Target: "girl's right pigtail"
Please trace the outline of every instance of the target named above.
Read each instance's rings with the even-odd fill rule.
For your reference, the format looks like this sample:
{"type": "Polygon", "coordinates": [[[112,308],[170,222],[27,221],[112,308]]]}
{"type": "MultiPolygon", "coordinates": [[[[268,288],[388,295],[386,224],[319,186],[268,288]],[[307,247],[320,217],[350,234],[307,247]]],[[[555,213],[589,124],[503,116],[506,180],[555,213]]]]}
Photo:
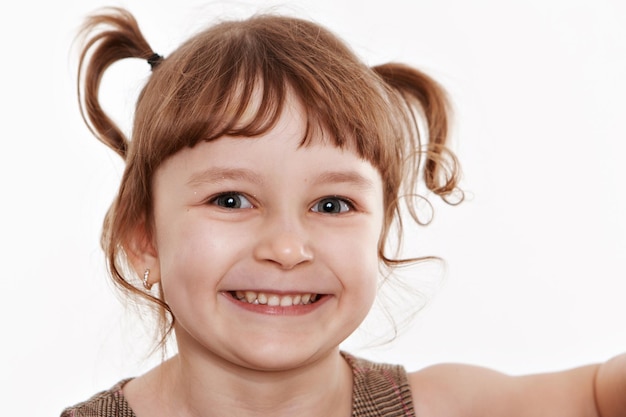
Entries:
{"type": "Polygon", "coordinates": [[[374,66],[373,70],[394,90],[399,93],[404,105],[403,115],[408,124],[405,133],[411,136],[409,143],[407,167],[409,171],[405,175],[406,185],[409,190],[415,190],[418,176],[422,170],[423,162],[423,177],[427,188],[451,204],[459,204],[463,199],[463,193],[458,187],[460,176],[460,168],[457,158],[447,147],[450,109],[445,92],[441,86],[429,76],[418,70],[407,65],[395,63],[374,66]],[[424,118],[428,140],[426,145],[422,144],[420,137],[420,124],[417,119],[420,114],[424,118]]]}
{"type": "Polygon", "coordinates": [[[119,60],[133,57],[147,60],[153,69],[160,62],[161,57],[154,53],[143,36],[134,17],[126,10],[119,8],[107,8],[96,14],[89,16],[81,31],[85,40],[80,57],[78,72],[78,96],[81,114],[88,128],[99,140],[111,148],[125,160],[129,140],[104,111],[99,101],[99,90],[102,78],[104,73],[110,65],[119,60]]]}

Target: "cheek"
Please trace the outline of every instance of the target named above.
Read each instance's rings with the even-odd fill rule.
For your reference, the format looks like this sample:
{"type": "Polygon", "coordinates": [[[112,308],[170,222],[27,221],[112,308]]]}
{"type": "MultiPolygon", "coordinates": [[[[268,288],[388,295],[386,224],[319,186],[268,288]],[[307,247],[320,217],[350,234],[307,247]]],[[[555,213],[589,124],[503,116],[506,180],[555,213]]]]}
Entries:
{"type": "Polygon", "coordinates": [[[173,297],[173,291],[191,293],[213,287],[241,254],[243,236],[233,232],[232,228],[226,230],[217,223],[194,221],[190,214],[189,218],[176,222],[163,222],[157,233],[157,241],[163,289],[166,296],[173,297]]]}
{"type": "Polygon", "coordinates": [[[378,245],[380,230],[377,223],[370,225],[366,225],[348,230],[337,230],[332,235],[327,233],[320,241],[325,243],[318,247],[318,255],[329,263],[335,274],[340,280],[344,290],[362,297],[366,301],[374,298],[378,281],[379,272],[378,245]]]}
{"type": "Polygon", "coordinates": [[[378,251],[382,228],[382,219],[372,226],[362,237],[362,241],[360,249],[362,253],[361,257],[357,258],[355,257],[346,259],[353,259],[353,262],[360,264],[362,276],[363,295],[368,301],[370,307],[376,296],[380,275],[380,263],[378,251]]]}
{"type": "Polygon", "coordinates": [[[379,273],[376,244],[374,243],[367,244],[355,241],[351,249],[342,254],[336,253],[338,269],[334,271],[341,281],[342,289],[342,295],[340,298],[340,308],[344,309],[349,312],[350,328],[355,329],[362,323],[370,311],[374,302],[376,297],[379,279],[379,273]]]}

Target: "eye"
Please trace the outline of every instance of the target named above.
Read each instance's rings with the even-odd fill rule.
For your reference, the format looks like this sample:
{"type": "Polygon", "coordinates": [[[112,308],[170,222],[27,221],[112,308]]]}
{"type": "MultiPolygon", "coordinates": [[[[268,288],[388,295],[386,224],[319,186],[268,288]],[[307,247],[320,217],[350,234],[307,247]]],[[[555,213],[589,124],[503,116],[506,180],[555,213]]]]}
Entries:
{"type": "Polygon", "coordinates": [[[348,212],[353,210],[353,205],[348,201],[344,199],[337,197],[327,197],[322,199],[315,203],[311,210],[315,212],[318,212],[326,214],[338,214],[348,212]]]}
{"type": "Polygon", "coordinates": [[[253,208],[252,204],[246,197],[241,194],[232,192],[221,194],[209,201],[212,204],[228,209],[244,209],[253,208]]]}

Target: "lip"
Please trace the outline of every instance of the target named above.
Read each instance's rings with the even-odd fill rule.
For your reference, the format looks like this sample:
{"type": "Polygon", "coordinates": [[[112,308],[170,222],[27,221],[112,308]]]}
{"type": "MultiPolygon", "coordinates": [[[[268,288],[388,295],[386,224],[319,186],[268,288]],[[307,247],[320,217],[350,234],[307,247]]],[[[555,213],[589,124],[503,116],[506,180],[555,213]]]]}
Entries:
{"type": "MultiPolygon", "coordinates": [[[[325,294],[320,294],[318,299],[313,303],[304,305],[280,306],[271,306],[264,304],[253,304],[243,301],[241,301],[231,295],[229,291],[220,293],[230,302],[237,307],[244,309],[244,310],[260,314],[279,316],[296,316],[308,314],[320,308],[332,296],[325,294]]],[[[280,293],[272,290],[272,294],[290,294],[290,292],[280,293]]]]}

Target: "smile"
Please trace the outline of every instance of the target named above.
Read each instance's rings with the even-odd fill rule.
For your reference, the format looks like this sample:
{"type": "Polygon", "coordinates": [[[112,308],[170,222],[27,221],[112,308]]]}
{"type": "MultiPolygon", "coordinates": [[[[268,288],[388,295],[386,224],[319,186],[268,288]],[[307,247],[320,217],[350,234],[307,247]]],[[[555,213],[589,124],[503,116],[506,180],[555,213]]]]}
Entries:
{"type": "Polygon", "coordinates": [[[234,298],[244,303],[259,305],[266,305],[272,307],[286,307],[312,304],[319,300],[320,296],[321,295],[313,293],[293,294],[285,295],[251,291],[230,291],[229,294],[234,298]]]}

